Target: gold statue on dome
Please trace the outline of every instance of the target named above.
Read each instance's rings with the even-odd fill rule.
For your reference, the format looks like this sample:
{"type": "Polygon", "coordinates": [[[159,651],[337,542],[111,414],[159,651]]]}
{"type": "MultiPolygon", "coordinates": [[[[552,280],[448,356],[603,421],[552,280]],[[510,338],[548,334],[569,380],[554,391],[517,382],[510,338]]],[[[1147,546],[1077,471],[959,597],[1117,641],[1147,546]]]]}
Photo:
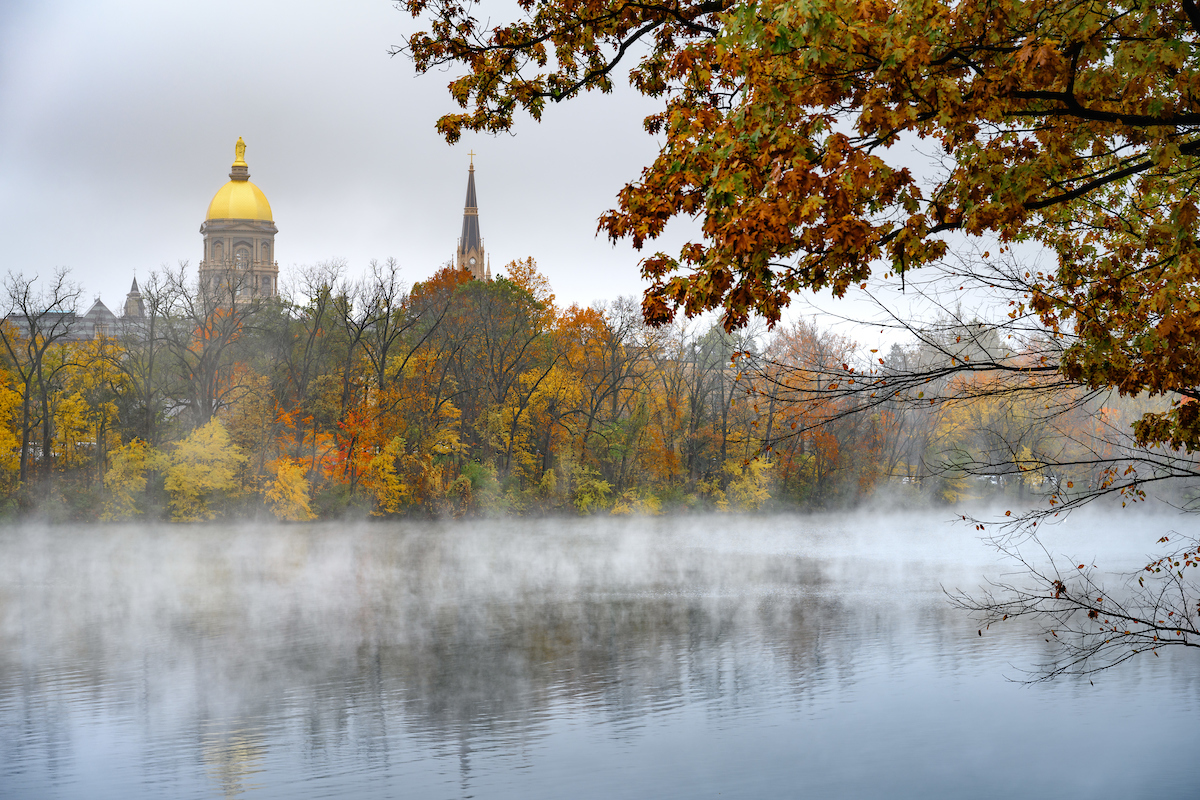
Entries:
{"type": "Polygon", "coordinates": [[[246,148],[246,145],[240,135],[235,146],[236,162],[243,162],[246,148]]]}

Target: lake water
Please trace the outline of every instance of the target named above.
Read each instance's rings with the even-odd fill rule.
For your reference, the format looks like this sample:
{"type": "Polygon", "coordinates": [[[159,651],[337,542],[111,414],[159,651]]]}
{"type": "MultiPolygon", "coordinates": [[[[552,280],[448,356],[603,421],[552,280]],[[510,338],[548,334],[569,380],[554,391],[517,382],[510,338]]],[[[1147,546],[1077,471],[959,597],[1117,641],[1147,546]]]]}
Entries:
{"type": "MultiPolygon", "coordinates": [[[[973,620],[948,605],[941,587],[972,589],[1007,569],[969,528],[936,516],[701,517],[677,519],[279,526],[9,529],[0,532],[0,798],[653,798],[806,797],[1187,798],[1199,796],[1200,657],[1193,650],[1139,658],[1098,676],[1029,686],[1010,681],[1043,656],[1044,641],[1030,628],[1007,624],[979,636],[973,620]]],[[[1065,552],[1108,560],[1100,566],[1133,570],[1166,529],[1191,522],[1159,518],[1109,531],[1100,518],[1077,517],[1047,538],[1065,552]]]]}

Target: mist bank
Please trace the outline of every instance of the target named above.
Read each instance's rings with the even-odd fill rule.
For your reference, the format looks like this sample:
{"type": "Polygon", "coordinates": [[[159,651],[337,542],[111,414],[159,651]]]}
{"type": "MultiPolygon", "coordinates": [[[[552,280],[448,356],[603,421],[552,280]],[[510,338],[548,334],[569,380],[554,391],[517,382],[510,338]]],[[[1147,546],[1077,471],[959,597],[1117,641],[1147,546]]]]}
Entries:
{"type": "MultiPolygon", "coordinates": [[[[419,521],[364,523],[27,526],[0,528],[0,755],[7,793],[23,797],[353,796],[560,797],[564,785],[578,784],[583,797],[644,796],[777,796],[801,784],[829,797],[981,796],[1091,797],[1118,778],[1136,796],[1144,775],[1081,778],[1062,763],[1085,763],[1099,738],[1133,758],[1185,763],[1200,690],[1196,661],[1172,652],[1130,663],[1100,678],[1029,687],[1005,681],[1052,652],[1038,627],[1018,619],[986,631],[948,605],[942,587],[973,587],[1010,570],[968,525],[948,525],[948,513],[901,514],[725,515],[699,518],[419,521]],[[1048,717],[1056,720],[1053,748],[1033,732],[1048,717]]],[[[1137,568],[1143,541],[1117,521],[1080,515],[1056,530],[1056,544],[1114,568],[1137,568]]],[[[1189,797],[1195,768],[1156,781],[1159,797],[1189,797]]]]}
{"type": "MultiPolygon", "coordinates": [[[[0,557],[7,566],[0,597],[0,699],[21,693],[28,670],[68,674],[73,684],[110,692],[113,704],[139,702],[114,675],[152,663],[150,696],[186,705],[192,715],[251,717],[297,702],[280,692],[302,686],[313,714],[323,715],[348,704],[383,672],[402,678],[404,714],[422,719],[422,727],[451,730],[469,712],[516,724],[571,696],[621,714],[640,714],[684,683],[707,685],[723,674],[740,674],[749,693],[770,676],[786,676],[798,697],[811,696],[822,684],[848,681],[856,659],[851,629],[899,646],[920,617],[941,637],[961,636],[971,626],[942,601],[941,584],[977,583],[993,560],[969,532],[932,515],[827,516],[810,518],[726,516],[719,519],[579,520],[571,523],[495,521],[283,525],[93,526],[78,528],[29,526],[0,534],[0,557]],[[838,595],[849,584],[869,602],[838,595]],[[875,602],[887,597],[885,614],[875,602]]],[[[967,669],[971,653],[949,655],[948,669],[967,669]]]]}
{"type": "MultiPolygon", "coordinates": [[[[740,515],[703,519],[578,520],[566,527],[551,521],[398,522],[366,524],[143,526],[29,527],[0,534],[0,555],[7,567],[0,598],[0,698],[21,692],[29,671],[62,673],[74,687],[103,687],[116,703],[139,702],[113,675],[154,662],[151,696],[193,706],[196,714],[250,716],[293,702],[280,694],[287,686],[304,685],[312,709],[343,705],[347,698],[322,697],[324,691],[359,692],[379,668],[403,675],[406,708],[436,727],[449,726],[469,707],[483,702],[496,717],[536,715],[538,705],[573,695],[611,704],[601,688],[620,685],[631,703],[652,705],[659,690],[739,672],[752,692],[759,678],[783,676],[799,697],[809,697],[827,684],[853,684],[859,639],[902,652],[915,634],[972,645],[939,654],[943,671],[971,672],[984,646],[1008,653],[1042,652],[1037,627],[1022,622],[998,628],[981,641],[971,620],[945,603],[944,587],[975,587],[1011,568],[967,526],[953,526],[939,513],[763,516],[740,515]],[[636,662],[612,643],[638,643],[636,662]]],[[[1121,526],[1083,515],[1058,531],[1055,546],[1096,559],[1111,569],[1138,568],[1141,548],[1121,526]]]]}
{"type": "Polygon", "coordinates": [[[1044,376],[1049,341],[1012,342],[977,325],[944,320],[883,355],[805,320],[779,329],[730,332],[699,322],[649,328],[632,299],[588,308],[558,308],[547,280],[530,260],[509,263],[506,277],[480,282],[449,268],[409,288],[395,263],[374,264],[369,278],[350,283],[341,263],[322,264],[297,274],[286,299],[256,299],[234,283],[192,285],[183,266],[143,279],[140,300],[111,328],[81,337],[70,316],[81,291],[64,275],[45,287],[11,274],[5,286],[11,310],[0,330],[5,371],[0,376],[0,506],[9,517],[35,516],[58,521],[269,519],[295,521],[376,517],[471,517],[773,511],[995,505],[1010,509],[1106,491],[1124,466],[1127,431],[1146,404],[1101,397],[1044,376]],[[956,369],[990,360],[1003,367],[1001,375],[956,369]]]}

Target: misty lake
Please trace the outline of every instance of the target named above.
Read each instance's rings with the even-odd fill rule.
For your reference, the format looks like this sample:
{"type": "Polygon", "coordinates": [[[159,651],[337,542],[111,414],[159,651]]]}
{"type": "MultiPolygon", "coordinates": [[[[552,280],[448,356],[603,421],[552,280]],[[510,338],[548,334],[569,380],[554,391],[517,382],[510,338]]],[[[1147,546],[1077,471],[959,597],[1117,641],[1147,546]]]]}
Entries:
{"type": "MultiPolygon", "coordinates": [[[[1095,677],[1028,686],[1010,681],[1044,655],[1034,629],[1012,624],[979,636],[971,619],[948,605],[941,587],[972,589],[1009,569],[964,526],[943,515],[809,516],[234,526],[8,528],[0,541],[0,798],[391,798],[994,797],[998,798],[1197,797],[1200,660],[1192,651],[1142,657],[1095,677]]],[[[1123,531],[1105,529],[1104,518],[1079,516],[1048,538],[1064,552],[1107,557],[1107,567],[1133,569],[1165,530],[1191,524],[1186,518],[1119,519],[1123,531]]]]}

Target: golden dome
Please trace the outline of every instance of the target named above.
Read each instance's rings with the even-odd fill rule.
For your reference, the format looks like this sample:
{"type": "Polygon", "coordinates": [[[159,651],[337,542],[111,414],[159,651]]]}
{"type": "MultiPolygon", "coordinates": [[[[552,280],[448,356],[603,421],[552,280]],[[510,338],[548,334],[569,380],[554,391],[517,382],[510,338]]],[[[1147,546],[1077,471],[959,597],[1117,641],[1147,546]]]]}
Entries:
{"type": "Polygon", "coordinates": [[[270,205],[263,192],[254,184],[247,180],[230,180],[215,195],[208,208],[206,220],[225,219],[243,219],[269,221],[273,220],[270,205]]]}
{"type": "Polygon", "coordinates": [[[273,222],[271,209],[268,200],[260,189],[248,180],[248,168],[244,158],[245,145],[240,136],[235,149],[236,158],[232,166],[231,179],[215,195],[208,208],[206,220],[229,219],[241,219],[273,222]]]}

